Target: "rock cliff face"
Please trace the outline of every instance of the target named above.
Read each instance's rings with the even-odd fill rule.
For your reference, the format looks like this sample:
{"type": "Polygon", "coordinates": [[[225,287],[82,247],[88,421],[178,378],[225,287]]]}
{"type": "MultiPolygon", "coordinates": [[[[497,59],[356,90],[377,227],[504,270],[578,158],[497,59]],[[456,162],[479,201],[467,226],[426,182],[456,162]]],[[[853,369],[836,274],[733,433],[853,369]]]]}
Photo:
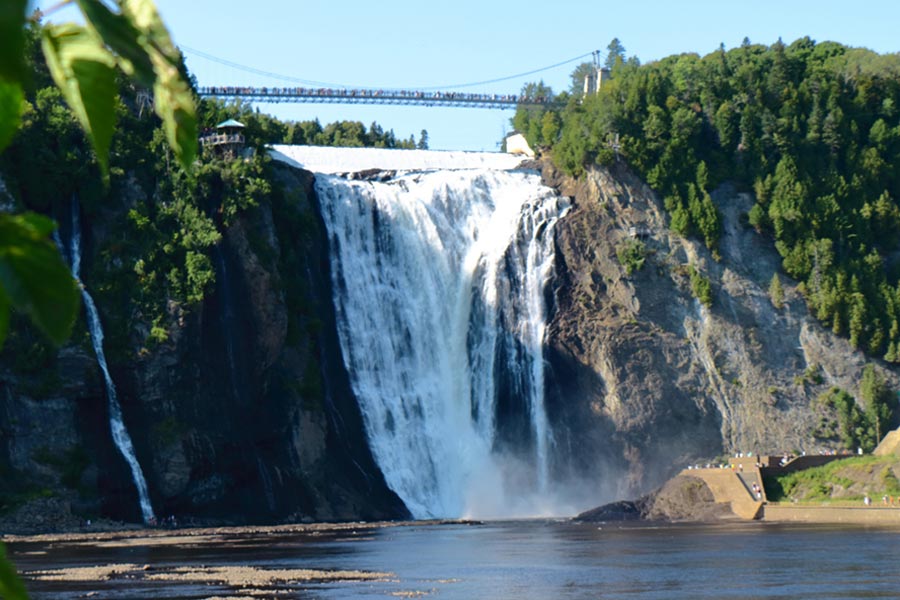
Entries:
{"type": "MultiPolygon", "coordinates": [[[[310,173],[275,167],[292,212],[303,230],[279,236],[271,206],[260,206],[228,229],[213,254],[217,285],[201,306],[189,312],[171,307],[168,341],[110,362],[125,417],[147,479],[157,514],[209,522],[245,522],[398,518],[408,515],[401,501],[388,490],[366,444],[361,419],[340,356],[331,301],[326,242],[316,208],[310,173]],[[300,258],[291,263],[280,259],[286,247],[300,258]],[[286,289],[300,290],[289,307],[286,289]]],[[[50,493],[67,498],[78,513],[138,521],[136,493],[126,466],[111,442],[102,380],[81,326],[72,343],[46,364],[56,372],[49,390],[37,390],[34,380],[46,380],[45,374],[22,375],[11,361],[0,361],[0,414],[4,476],[27,480],[27,485],[9,486],[5,499],[10,505],[50,493]]],[[[85,236],[101,236],[108,225],[100,216],[85,236]]],[[[89,243],[84,263],[93,261],[89,243]]]]}
{"type": "MultiPolygon", "coordinates": [[[[742,450],[759,452],[812,451],[833,446],[837,440],[814,437],[822,420],[832,418],[814,400],[832,384],[855,393],[867,359],[812,319],[795,287],[784,277],[785,303],[779,310],[768,297],[768,284],[781,262],[770,241],[741,223],[753,199],[725,186],[713,196],[725,220],[718,261],[700,243],[671,234],[660,200],[622,165],[592,169],[585,178],[573,182],[545,163],[542,174],[548,183],[574,199],[573,211],[558,225],[558,282],[555,312],[549,330],[549,359],[555,375],[550,398],[552,417],[561,436],[560,466],[590,474],[588,480],[617,482],[597,490],[599,498],[634,497],[650,490],[693,461],[742,450]],[[617,250],[631,238],[639,238],[647,249],[644,267],[628,275],[617,257],[617,250]],[[705,274],[712,284],[713,301],[709,309],[692,296],[688,264],[705,274]]],[[[897,373],[878,361],[876,368],[897,388],[897,373]]]]}
{"type": "MultiPolygon", "coordinates": [[[[577,182],[542,164],[544,180],[574,200],[571,212],[557,225],[557,264],[546,358],[550,365],[548,411],[555,433],[555,468],[562,480],[588,483],[574,493],[594,503],[647,493],[688,463],[736,451],[771,452],[813,450],[834,446],[838,440],[820,437],[822,420],[834,419],[814,399],[833,384],[855,393],[867,359],[812,320],[795,288],[784,278],[784,308],[773,306],[766,289],[780,262],[770,242],[741,223],[753,200],[725,186],[713,196],[725,220],[718,261],[698,243],[671,235],[658,198],[623,166],[593,170],[577,182]],[[616,251],[634,237],[647,249],[643,268],[627,275],[616,251]],[[692,296],[688,264],[705,274],[712,283],[713,301],[708,309],[692,296]]],[[[217,285],[201,306],[189,312],[171,306],[167,342],[140,351],[137,344],[110,362],[125,416],[158,513],[209,522],[243,522],[395,518],[408,515],[400,500],[387,488],[367,446],[361,418],[343,364],[334,322],[324,227],[316,209],[311,174],[279,165],[276,170],[284,202],[255,208],[228,229],[213,255],[217,285]]],[[[60,509],[59,519],[38,515],[47,527],[63,526],[77,515],[139,520],[137,499],[129,472],[110,439],[103,383],[83,325],[78,326],[70,344],[50,356],[27,331],[10,338],[0,361],[0,511],[26,503],[60,509]]],[[[90,251],[113,225],[101,215],[86,230],[86,268],[101,259],[90,251]]],[[[900,381],[895,371],[878,362],[875,367],[898,389],[900,381]]]]}

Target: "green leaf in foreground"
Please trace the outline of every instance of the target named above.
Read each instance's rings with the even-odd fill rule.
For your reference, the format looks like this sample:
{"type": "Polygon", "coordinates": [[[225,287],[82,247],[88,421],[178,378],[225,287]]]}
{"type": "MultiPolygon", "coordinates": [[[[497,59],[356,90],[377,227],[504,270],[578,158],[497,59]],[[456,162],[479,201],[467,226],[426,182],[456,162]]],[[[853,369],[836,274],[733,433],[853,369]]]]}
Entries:
{"type": "Polygon", "coordinates": [[[28,596],[24,585],[18,577],[12,564],[7,558],[5,547],[0,541],[0,598],[7,600],[27,600],[28,596]]]}
{"type": "Polygon", "coordinates": [[[24,97],[21,85],[17,83],[8,83],[0,80],[0,152],[9,144],[19,125],[20,120],[24,105],[24,97]]]}
{"type": "Polygon", "coordinates": [[[141,42],[152,47],[156,52],[167,60],[174,66],[179,65],[180,54],[173,42],[152,0],[120,0],[120,5],[122,12],[146,38],[141,42]]]}
{"type": "Polygon", "coordinates": [[[174,67],[168,66],[165,73],[159,73],[154,87],[155,107],[157,114],[161,117],[168,142],[183,168],[189,171],[197,153],[197,144],[198,136],[197,121],[191,91],[174,67]]]}
{"type": "Polygon", "coordinates": [[[140,42],[150,56],[156,77],[154,86],[155,108],[157,113],[163,121],[167,140],[183,168],[189,170],[197,154],[197,119],[191,90],[179,71],[181,57],[170,36],[152,0],[122,0],[121,5],[122,14],[129,18],[141,33],[140,42]]]}
{"type": "MultiPolygon", "coordinates": [[[[66,340],[70,332],[79,308],[79,291],[76,283],[54,244],[47,238],[56,226],[51,219],[31,213],[20,215],[0,214],[0,288],[5,292],[6,300],[0,302],[0,310],[8,311],[9,305],[29,315],[33,322],[53,341],[58,344],[66,340]]],[[[8,314],[0,317],[0,321],[8,320],[8,314]]]]}
{"type": "Polygon", "coordinates": [[[27,69],[25,63],[25,23],[28,0],[1,0],[0,5],[0,81],[14,82],[23,82],[26,78],[27,69]]]}
{"type": "Polygon", "coordinates": [[[155,78],[151,59],[147,51],[141,44],[140,39],[142,35],[127,16],[113,12],[99,0],[75,0],[87,19],[87,22],[117,56],[118,63],[127,76],[133,77],[141,84],[148,88],[152,86],[155,78]]]}
{"type": "Polygon", "coordinates": [[[42,45],[46,61],[54,80],[91,141],[104,174],[108,173],[108,154],[114,128],[116,95],[115,60],[99,38],[90,31],[78,25],[69,23],[61,25],[49,25],[42,30],[42,45]]]}

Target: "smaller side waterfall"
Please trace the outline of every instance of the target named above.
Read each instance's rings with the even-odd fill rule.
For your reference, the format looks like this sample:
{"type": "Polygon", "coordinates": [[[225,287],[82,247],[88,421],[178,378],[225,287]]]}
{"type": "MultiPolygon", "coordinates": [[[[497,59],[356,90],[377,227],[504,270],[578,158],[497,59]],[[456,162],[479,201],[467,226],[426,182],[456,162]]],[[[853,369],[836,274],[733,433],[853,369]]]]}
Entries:
{"type": "Polygon", "coordinates": [[[240,400],[241,396],[237,375],[238,371],[235,359],[235,344],[233,338],[230,334],[233,330],[236,318],[233,303],[229,295],[230,293],[229,275],[223,250],[220,244],[213,247],[213,258],[216,270],[217,289],[222,303],[222,309],[220,313],[221,326],[225,343],[226,356],[228,363],[228,376],[235,401],[240,400]]]}
{"type": "MultiPolygon", "coordinates": [[[[69,250],[70,265],[73,276],[79,284],[88,319],[88,324],[93,347],[104,378],[107,394],[111,432],[115,444],[128,464],[138,491],[142,516],[145,523],[155,522],[155,517],[149,497],[148,487],[141,468],[136,456],[131,438],[124,424],[121,407],[117,398],[116,388],[109,372],[103,348],[104,336],[98,312],[95,304],[80,278],[81,244],[81,235],[77,204],[73,203],[72,212],[72,229],[69,250]]],[[[54,239],[62,251],[63,247],[57,232],[54,232],[54,239]]]]}

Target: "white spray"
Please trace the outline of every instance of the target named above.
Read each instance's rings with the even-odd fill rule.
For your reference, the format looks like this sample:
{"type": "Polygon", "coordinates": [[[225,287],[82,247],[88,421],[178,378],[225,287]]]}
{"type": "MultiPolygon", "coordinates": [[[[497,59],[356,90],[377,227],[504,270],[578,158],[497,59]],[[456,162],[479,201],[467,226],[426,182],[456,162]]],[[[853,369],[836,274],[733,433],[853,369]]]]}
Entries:
{"type": "Polygon", "coordinates": [[[330,240],[335,305],[344,360],[361,407],[371,448],[389,484],[416,517],[489,516],[520,516],[557,513],[547,479],[553,438],[544,404],[545,287],[553,268],[553,227],[569,206],[532,173],[499,170],[469,169],[406,174],[384,183],[353,181],[323,174],[316,177],[316,187],[330,240]],[[500,396],[519,406],[528,430],[518,448],[503,443],[503,424],[496,421],[500,396]]]}

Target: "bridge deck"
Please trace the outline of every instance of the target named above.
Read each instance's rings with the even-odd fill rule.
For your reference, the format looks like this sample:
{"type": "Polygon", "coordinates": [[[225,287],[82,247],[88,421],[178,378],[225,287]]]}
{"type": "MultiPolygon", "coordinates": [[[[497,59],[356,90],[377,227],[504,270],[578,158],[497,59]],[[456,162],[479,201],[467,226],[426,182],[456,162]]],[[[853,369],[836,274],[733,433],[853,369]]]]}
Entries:
{"type": "Polygon", "coordinates": [[[197,89],[201,97],[213,97],[235,99],[239,98],[257,102],[269,102],[363,104],[371,104],[437,106],[502,109],[514,109],[521,105],[550,105],[552,100],[544,97],[532,98],[501,94],[481,94],[473,93],[396,90],[337,89],[321,88],[317,89],[301,88],[226,86],[210,86],[197,89]]]}

